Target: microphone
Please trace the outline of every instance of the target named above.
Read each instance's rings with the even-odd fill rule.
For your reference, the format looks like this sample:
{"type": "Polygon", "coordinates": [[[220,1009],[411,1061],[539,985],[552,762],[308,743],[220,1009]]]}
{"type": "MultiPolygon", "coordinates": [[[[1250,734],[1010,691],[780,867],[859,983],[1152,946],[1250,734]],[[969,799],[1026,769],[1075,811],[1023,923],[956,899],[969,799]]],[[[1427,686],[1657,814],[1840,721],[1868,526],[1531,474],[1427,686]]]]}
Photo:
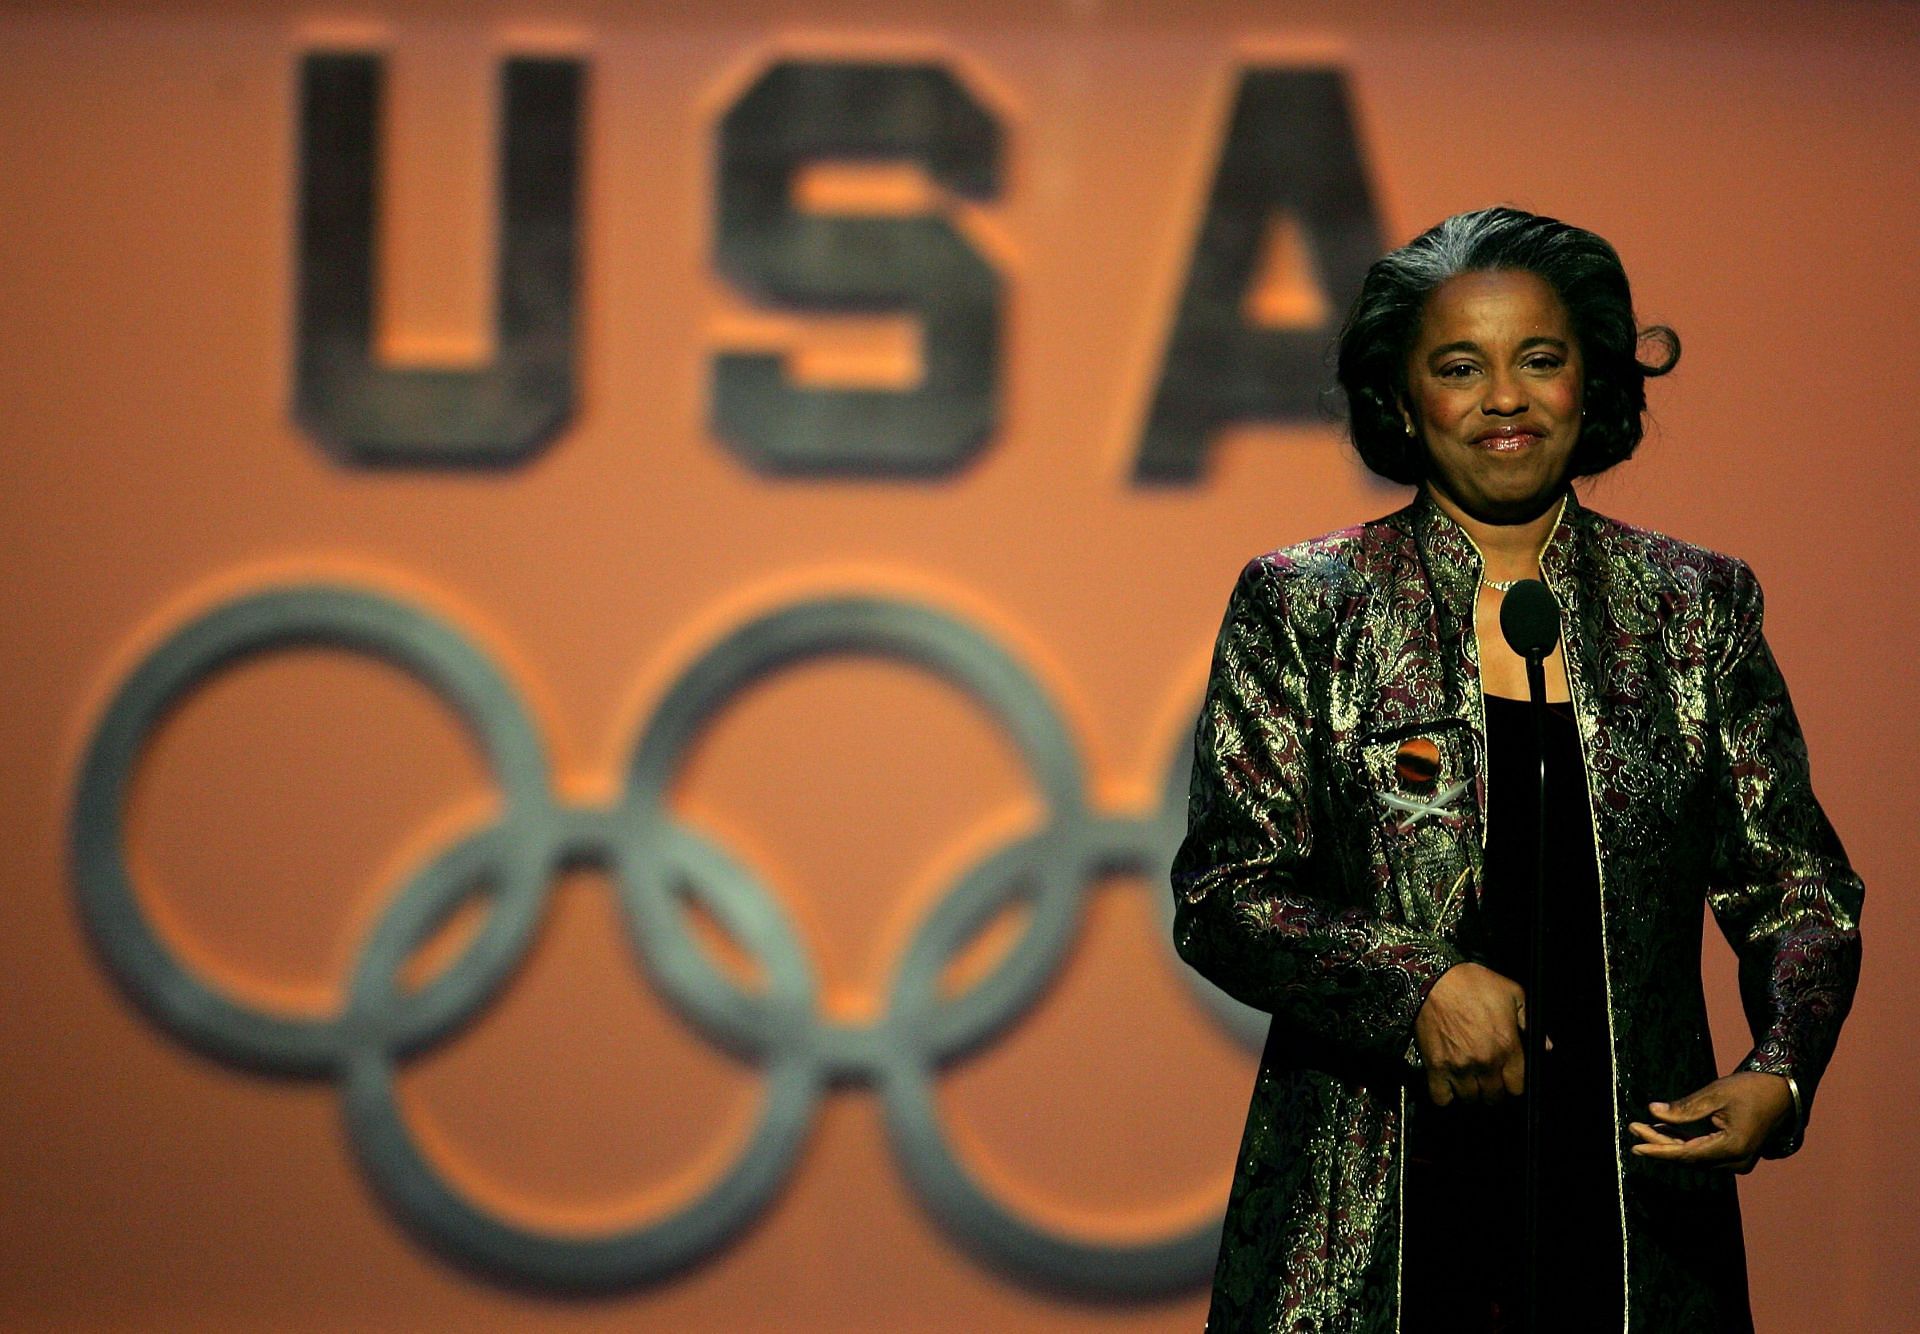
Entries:
{"type": "Polygon", "coordinates": [[[1503,635],[1510,647],[1523,658],[1535,663],[1542,662],[1553,650],[1560,637],[1560,609],[1552,594],[1543,582],[1529,579],[1518,581],[1506,593],[1500,609],[1500,624],[1503,635]]]}
{"type": "Polygon", "coordinates": [[[1523,985],[1529,1002],[1525,1060],[1526,1110],[1526,1152],[1523,1192],[1523,1229],[1527,1279],[1526,1308],[1528,1319],[1523,1328],[1538,1330],[1542,1287],[1542,1223],[1545,1186],[1543,1118],[1547,1003],[1544,970],[1547,940],[1546,873],[1547,808],[1547,771],[1545,737],[1546,698],[1544,661],[1560,639],[1560,609],[1550,590],[1539,580],[1520,580],[1505,592],[1500,611],[1501,632],[1510,647],[1525,660],[1537,761],[1535,856],[1530,917],[1530,934],[1523,985]]]}

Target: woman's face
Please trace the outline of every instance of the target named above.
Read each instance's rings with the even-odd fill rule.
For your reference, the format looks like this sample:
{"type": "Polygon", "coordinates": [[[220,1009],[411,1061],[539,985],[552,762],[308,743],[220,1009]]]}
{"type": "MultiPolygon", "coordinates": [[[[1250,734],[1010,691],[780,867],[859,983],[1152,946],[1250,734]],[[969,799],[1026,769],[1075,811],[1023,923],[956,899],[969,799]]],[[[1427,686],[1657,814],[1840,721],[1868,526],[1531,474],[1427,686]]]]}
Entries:
{"type": "Polygon", "coordinates": [[[1468,515],[1487,523],[1522,523],[1541,515],[1560,495],[1581,424],[1583,364],[1566,309],[1549,283],[1531,272],[1500,270],[1460,274],[1438,287],[1427,299],[1406,368],[1408,392],[1402,408],[1421,437],[1430,463],[1428,484],[1468,515]]]}

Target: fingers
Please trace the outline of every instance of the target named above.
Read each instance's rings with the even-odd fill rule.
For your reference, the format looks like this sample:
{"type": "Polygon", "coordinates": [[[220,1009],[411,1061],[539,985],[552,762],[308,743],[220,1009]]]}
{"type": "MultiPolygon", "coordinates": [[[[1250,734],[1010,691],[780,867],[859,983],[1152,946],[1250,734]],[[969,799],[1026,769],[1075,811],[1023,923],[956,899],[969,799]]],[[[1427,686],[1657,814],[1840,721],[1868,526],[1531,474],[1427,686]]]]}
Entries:
{"type": "MultiPolygon", "coordinates": [[[[1629,1122],[1629,1129],[1640,1142],[1632,1146],[1632,1152],[1638,1156],[1673,1161],[1701,1169],[1730,1170],[1744,1174],[1751,1171],[1758,1160],[1758,1149],[1751,1135],[1724,1124],[1716,1117],[1712,1131],[1691,1137],[1673,1134],[1645,1122],[1629,1122]]],[[[1701,1113],[1712,1110],[1715,1104],[1696,1095],[1672,1104],[1660,1103],[1648,1104],[1656,1117],[1672,1126],[1706,1119],[1701,1113]]]]}
{"type": "Polygon", "coordinates": [[[1650,1127],[1635,1123],[1631,1128],[1644,1142],[1631,1146],[1634,1155],[1683,1163],[1702,1168],[1730,1168],[1743,1171],[1750,1169],[1754,1156],[1737,1146],[1735,1137],[1725,1131],[1718,1131],[1689,1140],[1680,1140],[1660,1135],[1650,1127]],[[1650,1134],[1659,1139],[1647,1139],[1650,1134]]]}
{"type": "Polygon", "coordinates": [[[1704,1120],[1725,1109],[1725,1099],[1715,1095],[1717,1086],[1711,1085],[1670,1103],[1662,1102],[1649,1102],[1649,1108],[1655,1117],[1662,1121],[1675,1124],[1704,1120]]]}
{"type": "Polygon", "coordinates": [[[1686,1139],[1668,1134],[1653,1126],[1640,1122],[1630,1122],[1628,1129],[1640,1140],[1646,1143],[1666,1145],[1679,1145],[1687,1143],[1686,1139]]]}
{"type": "Polygon", "coordinates": [[[1499,1101],[1510,1094],[1516,1096],[1523,1091],[1524,1080],[1517,1066],[1509,1070],[1469,1069],[1457,1068],[1445,1073],[1430,1071],[1427,1080],[1428,1095],[1436,1106],[1445,1106],[1455,1101],[1478,1104],[1489,1104],[1499,1101]]]}
{"type": "Polygon", "coordinates": [[[1501,1070],[1501,1091],[1508,1095],[1517,1097],[1525,1091],[1525,1055],[1523,1050],[1517,1047],[1510,1053],[1501,1070]]]}
{"type": "Polygon", "coordinates": [[[1468,1103],[1491,1104],[1510,1096],[1517,1096],[1524,1091],[1524,1054],[1515,1048],[1502,1061],[1473,1063],[1428,1072],[1428,1093],[1436,1105],[1444,1106],[1456,1100],[1468,1103]]]}
{"type": "Polygon", "coordinates": [[[1428,1073],[1428,1095],[1436,1105],[1444,1106],[1456,1100],[1479,1104],[1491,1104],[1524,1092],[1524,1057],[1517,1054],[1500,1067],[1486,1067],[1456,1068],[1443,1074],[1428,1073]]]}

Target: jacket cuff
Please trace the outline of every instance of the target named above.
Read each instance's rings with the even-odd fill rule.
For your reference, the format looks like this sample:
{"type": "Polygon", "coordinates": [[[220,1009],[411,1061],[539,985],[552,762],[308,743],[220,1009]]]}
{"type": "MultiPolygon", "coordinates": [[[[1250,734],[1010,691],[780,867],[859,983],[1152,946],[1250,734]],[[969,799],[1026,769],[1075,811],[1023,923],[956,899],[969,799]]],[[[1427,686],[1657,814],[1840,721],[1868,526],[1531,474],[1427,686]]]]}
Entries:
{"type": "Polygon", "coordinates": [[[1764,1053],[1757,1048],[1736,1067],[1736,1072],[1747,1071],[1778,1075],[1786,1080],[1793,1105],[1793,1116],[1774,1130],[1760,1150],[1762,1158],[1783,1158],[1797,1152],[1803,1143],[1806,1124],[1806,1104],[1804,1095],[1788,1061],[1784,1057],[1764,1053]]]}

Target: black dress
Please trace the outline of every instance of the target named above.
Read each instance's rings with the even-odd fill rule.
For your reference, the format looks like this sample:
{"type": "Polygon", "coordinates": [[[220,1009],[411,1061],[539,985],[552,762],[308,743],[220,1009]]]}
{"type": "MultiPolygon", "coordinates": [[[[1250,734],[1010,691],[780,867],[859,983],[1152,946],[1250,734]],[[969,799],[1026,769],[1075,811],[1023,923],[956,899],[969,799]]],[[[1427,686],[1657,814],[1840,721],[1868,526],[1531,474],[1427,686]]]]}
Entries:
{"type": "MultiPolygon", "coordinates": [[[[1546,891],[1549,897],[1543,1004],[1528,1005],[1554,1044],[1545,1057],[1542,1326],[1554,1331],[1619,1330],[1622,1321],[1622,1243],[1599,891],[1584,769],[1570,705],[1548,705],[1546,891]]],[[[1433,1105],[1420,1089],[1409,1095],[1402,1281],[1402,1329],[1408,1333],[1520,1330],[1524,1327],[1525,1269],[1522,1225],[1526,1096],[1488,1104],[1433,1105]]],[[[1461,923],[1459,942],[1468,957],[1518,981],[1524,977],[1539,782],[1529,702],[1489,696],[1486,700],[1488,818],[1483,892],[1461,923]]]]}

